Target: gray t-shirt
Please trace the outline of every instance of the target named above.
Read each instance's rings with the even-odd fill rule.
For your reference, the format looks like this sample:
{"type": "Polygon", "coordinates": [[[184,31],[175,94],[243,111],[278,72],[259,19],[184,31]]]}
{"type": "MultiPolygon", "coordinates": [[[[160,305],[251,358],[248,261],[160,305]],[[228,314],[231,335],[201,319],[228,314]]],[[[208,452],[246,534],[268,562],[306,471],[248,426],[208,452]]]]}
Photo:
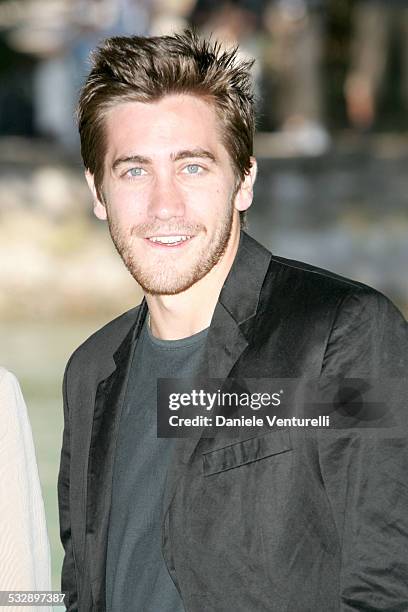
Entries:
{"type": "Polygon", "coordinates": [[[167,570],[161,551],[161,512],[166,475],[174,445],[175,439],[158,439],[156,430],[157,378],[177,378],[194,376],[201,359],[208,329],[184,339],[169,341],[154,338],[145,321],[134,352],[130,376],[120,424],[114,468],[112,500],[108,539],[106,574],[106,599],[108,612],[183,612],[184,608],[178,592],[167,570]]]}

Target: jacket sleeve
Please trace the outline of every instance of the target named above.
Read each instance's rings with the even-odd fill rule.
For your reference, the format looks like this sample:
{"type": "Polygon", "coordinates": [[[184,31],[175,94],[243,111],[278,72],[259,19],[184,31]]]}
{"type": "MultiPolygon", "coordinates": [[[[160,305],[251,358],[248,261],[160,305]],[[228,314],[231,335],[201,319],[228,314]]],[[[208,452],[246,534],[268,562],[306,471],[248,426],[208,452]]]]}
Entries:
{"type": "Polygon", "coordinates": [[[340,608],[341,612],[362,611],[402,612],[408,610],[408,447],[407,434],[408,390],[407,386],[408,364],[408,337],[407,324],[399,312],[387,298],[373,291],[363,290],[345,298],[338,309],[326,348],[321,377],[330,378],[367,378],[387,387],[388,401],[387,410],[391,411],[393,418],[390,427],[356,427],[344,429],[319,430],[317,435],[320,468],[323,482],[337,529],[342,552],[340,587],[340,608]]]}
{"type": "Polygon", "coordinates": [[[61,586],[61,590],[67,593],[65,600],[66,609],[70,612],[78,612],[78,591],[74,556],[72,544],[71,529],[70,504],[70,416],[69,412],[67,387],[68,383],[68,371],[70,363],[68,363],[64,376],[63,389],[64,413],[64,426],[59,475],[58,480],[58,493],[60,532],[61,541],[65,552],[62,569],[61,586]]]}

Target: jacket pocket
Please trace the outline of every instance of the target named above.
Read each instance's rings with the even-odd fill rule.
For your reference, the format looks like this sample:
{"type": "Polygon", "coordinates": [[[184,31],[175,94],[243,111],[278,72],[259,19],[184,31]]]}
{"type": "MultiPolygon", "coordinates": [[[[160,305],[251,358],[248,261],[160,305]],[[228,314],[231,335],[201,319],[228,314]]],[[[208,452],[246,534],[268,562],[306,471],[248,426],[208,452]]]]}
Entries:
{"type": "Polygon", "coordinates": [[[289,433],[286,429],[277,431],[234,443],[227,446],[203,453],[203,469],[204,477],[228,470],[277,454],[286,452],[292,450],[289,433]]]}

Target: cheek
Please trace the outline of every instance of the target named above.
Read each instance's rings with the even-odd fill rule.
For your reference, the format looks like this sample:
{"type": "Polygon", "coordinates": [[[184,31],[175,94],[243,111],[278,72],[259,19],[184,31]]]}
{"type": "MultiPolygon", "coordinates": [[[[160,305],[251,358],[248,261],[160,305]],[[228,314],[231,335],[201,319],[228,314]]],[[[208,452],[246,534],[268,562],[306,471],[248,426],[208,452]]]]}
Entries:
{"type": "Polygon", "coordinates": [[[121,225],[125,226],[131,222],[132,224],[143,217],[145,208],[144,203],[147,200],[133,190],[126,188],[115,187],[110,189],[106,194],[110,216],[113,219],[121,225]]]}

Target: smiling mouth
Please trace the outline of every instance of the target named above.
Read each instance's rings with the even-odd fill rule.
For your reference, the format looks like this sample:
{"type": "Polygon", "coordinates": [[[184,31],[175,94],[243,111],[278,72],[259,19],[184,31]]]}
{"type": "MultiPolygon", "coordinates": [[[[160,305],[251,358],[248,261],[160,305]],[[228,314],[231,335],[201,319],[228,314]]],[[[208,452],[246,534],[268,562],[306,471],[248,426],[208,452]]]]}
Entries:
{"type": "Polygon", "coordinates": [[[170,236],[157,236],[147,237],[146,240],[151,243],[157,245],[168,247],[172,247],[180,245],[187,242],[195,236],[188,235],[174,235],[170,236]]]}

